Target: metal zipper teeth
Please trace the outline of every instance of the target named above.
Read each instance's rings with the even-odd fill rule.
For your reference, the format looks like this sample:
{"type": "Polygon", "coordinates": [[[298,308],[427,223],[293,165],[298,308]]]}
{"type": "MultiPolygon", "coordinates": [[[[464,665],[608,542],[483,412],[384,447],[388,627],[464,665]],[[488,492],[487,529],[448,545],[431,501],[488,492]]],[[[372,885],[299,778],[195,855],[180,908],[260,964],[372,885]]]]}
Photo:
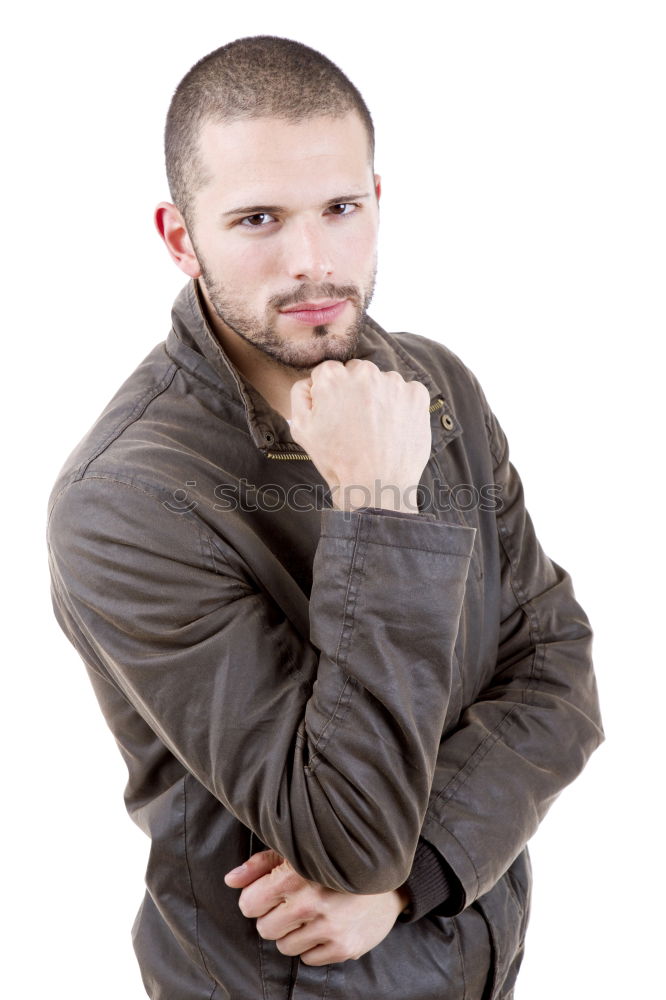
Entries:
{"type": "Polygon", "coordinates": [[[282,460],[307,460],[311,461],[311,457],[307,454],[302,452],[297,452],[267,452],[266,458],[282,460]]]}
{"type": "MultiPolygon", "coordinates": [[[[294,451],[282,452],[270,451],[266,454],[266,458],[278,460],[293,460],[312,461],[311,457],[307,454],[303,452],[294,451]]],[[[444,400],[438,397],[429,407],[428,413],[432,413],[436,412],[444,406],[444,400]]]]}

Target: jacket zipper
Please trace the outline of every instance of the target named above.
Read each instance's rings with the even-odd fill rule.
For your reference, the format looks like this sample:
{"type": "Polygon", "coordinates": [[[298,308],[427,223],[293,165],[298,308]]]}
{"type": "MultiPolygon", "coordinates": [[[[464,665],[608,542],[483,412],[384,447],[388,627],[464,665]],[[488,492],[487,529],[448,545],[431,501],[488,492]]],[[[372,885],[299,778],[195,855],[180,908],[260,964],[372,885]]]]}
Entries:
{"type": "MultiPolygon", "coordinates": [[[[311,457],[305,452],[291,450],[293,451],[270,451],[265,454],[267,458],[279,460],[303,460],[312,461],[311,457]]],[[[436,412],[444,406],[444,400],[438,397],[429,407],[429,413],[436,412]]]]}

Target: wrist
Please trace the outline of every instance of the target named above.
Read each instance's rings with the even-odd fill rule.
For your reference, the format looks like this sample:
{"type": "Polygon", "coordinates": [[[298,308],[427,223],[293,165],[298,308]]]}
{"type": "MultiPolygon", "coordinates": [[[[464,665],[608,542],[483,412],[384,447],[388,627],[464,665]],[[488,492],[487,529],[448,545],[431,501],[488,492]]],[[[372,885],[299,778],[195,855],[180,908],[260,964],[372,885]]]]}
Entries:
{"type": "Polygon", "coordinates": [[[405,911],[411,903],[411,895],[404,885],[394,890],[394,895],[396,898],[396,904],[398,907],[398,915],[405,911]]]}
{"type": "Polygon", "coordinates": [[[377,479],[370,483],[337,483],[331,490],[332,505],[335,509],[348,511],[368,507],[406,513],[419,513],[417,498],[417,487],[409,486],[402,487],[395,484],[385,483],[377,479]]]}

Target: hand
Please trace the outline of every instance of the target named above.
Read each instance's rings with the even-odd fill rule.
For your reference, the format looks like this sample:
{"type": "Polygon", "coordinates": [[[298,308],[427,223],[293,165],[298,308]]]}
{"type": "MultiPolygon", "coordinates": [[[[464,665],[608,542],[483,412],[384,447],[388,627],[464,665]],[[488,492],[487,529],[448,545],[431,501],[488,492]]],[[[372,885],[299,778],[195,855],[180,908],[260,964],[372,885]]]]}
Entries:
{"type": "Polygon", "coordinates": [[[309,378],[296,381],[291,390],[291,432],[294,439],[305,449],[328,484],[338,509],[348,509],[365,505],[416,512],[416,490],[431,451],[431,434],[428,389],[418,381],[406,382],[398,371],[382,372],[372,361],[353,359],[344,364],[337,361],[325,361],[314,367],[309,378]]]}
{"type": "Polygon", "coordinates": [[[302,877],[276,852],[268,850],[253,855],[241,868],[227,874],[224,881],[233,888],[242,888],[238,905],[245,917],[257,919],[257,931],[263,939],[275,941],[278,949],[284,955],[299,956],[306,965],[319,966],[359,958],[382,941],[392,928],[398,915],[410,899],[403,889],[375,895],[348,894],[323,887],[302,877]]]}

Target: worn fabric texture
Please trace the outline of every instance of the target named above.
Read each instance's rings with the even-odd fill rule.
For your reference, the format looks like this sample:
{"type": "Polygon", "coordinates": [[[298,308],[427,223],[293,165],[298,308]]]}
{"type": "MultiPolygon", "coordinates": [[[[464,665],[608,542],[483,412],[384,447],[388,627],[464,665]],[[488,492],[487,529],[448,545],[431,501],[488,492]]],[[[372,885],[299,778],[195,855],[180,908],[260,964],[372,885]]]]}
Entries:
{"type": "Polygon", "coordinates": [[[432,448],[413,515],[372,508],[347,513],[332,508],[324,480],[290,435],[288,423],[240,376],[205,323],[196,282],[189,283],[175,301],[172,330],[128,379],[66,462],[49,499],[48,544],[55,615],[85,663],[102,710],[129,770],[125,799],[129,814],[151,839],[144,900],[132,932],[146,990],[153,1000],[352,1000],[507,1000],[522,956],[532,882],[526,844],[559,792],[575,777],[603,738],[590,655],[591,631],[566,572],[545,556],[536,538],[505,438],[475,378],[448,349],[420,335],[387,333],[368,318],[357,356],[426,384],[431,396],[432,448]],[[399,921],[384,941],[361,959],[319,968],[282,955],[241,913],[223,875],[265,844],[279,852],[304,876],[331,888],[356,893],[386,892],[408,881],[420,844],[441,858],[457,890],[419,919],[399,921]]]}

